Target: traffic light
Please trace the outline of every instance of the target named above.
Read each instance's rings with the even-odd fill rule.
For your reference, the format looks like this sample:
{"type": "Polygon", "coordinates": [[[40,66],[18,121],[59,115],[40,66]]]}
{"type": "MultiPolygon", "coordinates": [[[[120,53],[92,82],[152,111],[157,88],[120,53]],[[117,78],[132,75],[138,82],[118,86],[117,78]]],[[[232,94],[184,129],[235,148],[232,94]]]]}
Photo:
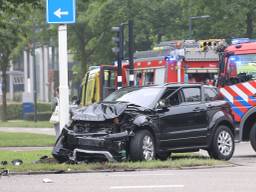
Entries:
{"type": "Polygon", "coordinates": [[[122,24],[118,27],[112,27],[112,31],[115,32],[116,32],[116,36],[112,38],[112,39],[116,45],[116,47],[112,48],[112,50],[116,55],[117,65],[118,63],[117,69],[118,75],[117,80],[118,84],[118,88],[119,90],[122,86],[122,62],[124,55],[123,56],[124,44],[124,25],[122,24]]]}
{"type": "Polygon", "coordinates": [[[120,57],[120,59],[123,59],[124,42],[123,33],[124,33],[123,29],[123,25],[121,25],[117,27],[112,27],[112,31],[115,32],[116,32],[116,36],[112,37],[112,41],[116,44],[116,47],[113,47],[112,50],[114,53],[120,57]]]}

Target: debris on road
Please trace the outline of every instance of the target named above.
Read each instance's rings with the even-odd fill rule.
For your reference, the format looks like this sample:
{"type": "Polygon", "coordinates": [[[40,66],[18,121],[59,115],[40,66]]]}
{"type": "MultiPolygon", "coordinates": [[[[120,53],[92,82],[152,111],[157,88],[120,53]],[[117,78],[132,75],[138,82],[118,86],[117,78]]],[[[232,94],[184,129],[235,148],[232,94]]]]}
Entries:
{"type": "Polygon", "coordinates": [[[52,180],[48,178],[44,178],[43,181],[43,183],[53,183],[53,181],[52,180]]]}
{"type": "Polygon", "coordinates": [[[16,159],[11,161],[12,165],[17,166],[19,166],[23,164],[23,161],[19,159],[16,159]]]}
{"type": "Polygon", "coordinates": [[[49,157],[46,155],[43,156],[39,158],[41,159],[34,161],[32,162],[36,164],[39,163],[58,163],[56,159],[51,157],[49,157]]]}
{"type": "Polygon", "coordinates": [[[8,163],[8,162],[4,160],[5,161],[1,161],[0,164],[1,165],[7,165],[8,163]]]}
{"type": "Polygon", "coordinates": [[[4,169],[0,171],[0,176],[8,176],[9,174],[9,170],[8,169],[4,169]]]}

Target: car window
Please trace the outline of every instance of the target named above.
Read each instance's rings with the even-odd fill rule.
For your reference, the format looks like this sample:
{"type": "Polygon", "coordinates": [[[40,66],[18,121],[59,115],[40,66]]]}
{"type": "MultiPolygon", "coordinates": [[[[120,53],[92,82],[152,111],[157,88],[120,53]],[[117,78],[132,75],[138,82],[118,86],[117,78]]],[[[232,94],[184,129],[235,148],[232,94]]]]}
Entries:
{"type": "Polygon", "coordinates": [[[176,93],[169,97],[168,101],[166,102],[168,102],[168,106],[172,106],[179,105],[181,103],[181,99],[179,95],[181,95],[179,93],[181,92],[176,92],[176,93]]]}
{"type": "Polygon", "coordinates": [[[161,94],[162,94],[163,90],[161,87],[152,87],[136,88],[128,87],[126,88],[120,89],[114,92],[104,99],[103,102],[116,102],[120,101],[121,102],[125,102],[138,105],[143,107],[150,108],[154,106],[155,106],[156,102],[161,94]]]}
{"type": "Polygon", "coordinates": [[[185,102],[197,102],[201,101],[201,93],[200,89],[201,91],[200,87],[191,87],[189,88],[183,88],[182,91],[184,96],[185,102]]]}
{"type": "Polygon", "coordinates": [[[165,100],[165,103],[167,107],[178,105],[182,102],[181,96],[180,95],[180,91],[176,89],[167,89],[163,96],[162,95],[161,101],[162,99],[165,100]]]}
{"type": "Polygon", "coordinates": [[[218,91],[214,88],[210,88],[206,87],[204,90],[204,93],[205,101],[211,101],[218,100],[218,91]]]}

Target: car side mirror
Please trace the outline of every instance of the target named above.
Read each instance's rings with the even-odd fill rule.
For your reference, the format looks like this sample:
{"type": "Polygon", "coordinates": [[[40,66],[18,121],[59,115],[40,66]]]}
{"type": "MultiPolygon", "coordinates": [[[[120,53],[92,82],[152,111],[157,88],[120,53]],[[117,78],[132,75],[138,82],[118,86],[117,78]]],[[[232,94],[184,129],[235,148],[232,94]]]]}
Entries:
{"type": "Polygon", "coordinates": [[[157,110],[164,110],[168,109],[167,104],[165,99],[160,100],[157,104],[157,110]]]}

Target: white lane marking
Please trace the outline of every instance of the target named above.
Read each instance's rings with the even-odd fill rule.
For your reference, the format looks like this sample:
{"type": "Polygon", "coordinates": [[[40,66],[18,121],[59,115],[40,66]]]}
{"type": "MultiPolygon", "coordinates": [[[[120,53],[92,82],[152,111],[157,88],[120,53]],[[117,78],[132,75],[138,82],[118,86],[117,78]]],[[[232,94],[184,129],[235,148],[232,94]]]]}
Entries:
{"type": "Polygon", "coordinates": [[[183,185],[147,185],[143,186],[111,186],[110,189],[148,189],[163,188],[182,188],[185,186],[183,185]]]}
{"type": "Polygon", "coordinates": [[[140,176],[144,176],[142,177],[147,176],[172,176],[175,174],[169,173],[164,173],[162,174],[117,174],[111,175],[109,176],[116,177],[132,177],[137,176],[135,177],[140,176]]]}

